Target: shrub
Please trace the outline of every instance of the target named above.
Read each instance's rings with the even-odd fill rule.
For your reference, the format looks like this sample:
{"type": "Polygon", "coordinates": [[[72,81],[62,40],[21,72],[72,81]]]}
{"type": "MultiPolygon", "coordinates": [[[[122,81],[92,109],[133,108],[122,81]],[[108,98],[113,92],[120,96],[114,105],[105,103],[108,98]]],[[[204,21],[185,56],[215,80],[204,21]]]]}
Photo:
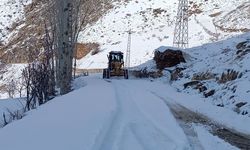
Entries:
{"type": "Polygon", "coordinates": [[[158,78],[162,76],[162,72],[160,71],[148,71],[147,68],[143,68],[145,69],[142,69],[138,71],[132,71],[132,74],[137,78],[150,78],[148,77],[154,78],[158,78]]]}
{"type": "Polygon", "coordinates": [[[198,81],[207,80],[214,79],[216,75],[207,71],[208,72],[203,72],[194,74],[192,78],[192,80],[200,80],[198,81]]]}
{"type": "Polygon", "coordinates": [[[237,71],[231,70],[233,69],[228,69],[227,71],[222,73],[221,77],[218,79],[217,79],[219,83],[225,83],[229,81],[232,81],[238,78],[241,78],[242,77],[242,73],[240,73],[237,71]]]}

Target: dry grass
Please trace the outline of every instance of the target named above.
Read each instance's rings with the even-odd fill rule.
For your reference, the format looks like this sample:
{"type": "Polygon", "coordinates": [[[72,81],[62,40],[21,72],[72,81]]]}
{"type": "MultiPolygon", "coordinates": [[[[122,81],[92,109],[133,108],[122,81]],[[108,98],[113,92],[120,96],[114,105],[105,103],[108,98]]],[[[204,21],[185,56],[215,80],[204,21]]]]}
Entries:
{"type": "Polygon", "coordinates": [[[178,80],[178,79],[183,77],[183,73],[181,72],[186,68],[177,68],[172,72],[171,73],[171,81],[175,81],[178,80]]]}
{"type": "Polygon", "coordinates": [[[215,77],[216,75],[208,71],[206,72],[197,73],[193,75],[192,80],[196,80],[201,81],[206,80],[215,79],[215,77]]]}
{"type": "Polygon", "coordinates": [[[241,73],[237,71],[231,70],[233,69],[228,69],[227,71],[222,73],[221,77],[216,80],[220,83],[227,83],[225,82],[236,80],[237,78],[241,78],[242,77],[242,73],[241,73]]]}
{"type": "Polygon", "coordinates": [[[138,71],[132,71],[133,76],[135,76],[137,78],[157,78],[162,77],[163,73],[162,75],[162,71],[149,71],[146,69],[142,69],[138,71]]]}
{"type": "Polygon", "coordinates": [[[77,43],[76,45],[77,53],[76,58],[79,59],[83,58],[84,57],[85,57],[90,51],[92,55],[94,55],[98,53],[99,51],[100,53],[100,45],[97,43],[82,43],[84,44],[80,43],[77,43]]]}
{"type": "Polygon", "coordinates": [[[211,17],[215,17],[218,16],[222,14],[222,11],[218,12],[208,15],[211,17]]]}

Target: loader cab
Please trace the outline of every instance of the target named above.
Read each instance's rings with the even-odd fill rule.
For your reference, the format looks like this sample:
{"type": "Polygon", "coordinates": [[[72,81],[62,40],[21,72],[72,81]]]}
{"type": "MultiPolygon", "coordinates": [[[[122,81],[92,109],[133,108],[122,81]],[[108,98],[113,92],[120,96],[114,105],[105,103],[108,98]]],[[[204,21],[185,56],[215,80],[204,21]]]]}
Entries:
{"type": "Polygon", "coordinates": [[[109,57],[109,62],[123,62],[123,53],[118,51],[117,52],[115,51],[111,51],[110,53],[109,51],[108,59],[109,57]]]}

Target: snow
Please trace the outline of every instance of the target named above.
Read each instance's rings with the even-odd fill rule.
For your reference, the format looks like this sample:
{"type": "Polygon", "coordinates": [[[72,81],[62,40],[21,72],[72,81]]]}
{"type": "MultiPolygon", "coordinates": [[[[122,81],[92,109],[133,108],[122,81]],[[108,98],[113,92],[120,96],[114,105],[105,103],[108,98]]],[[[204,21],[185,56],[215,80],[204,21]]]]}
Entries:
{"type": "Polygon", "coordinates": [[[0,41],[5,41],[8,39],[10,31],[9,32],[8,28],[11,29],[11,27],[14,22],[18,22],[24,18],[24,9],[25,5],[29,4],[32,1],[30,0],[1,0],[0,3],[0,37],[0,41]]]}
{"type": "MultiPolygon", "coordinates": [[[[142,64],[153,58],[154,50],[160,46],[172,46],[173,40],[173,34],[175,25],[174,20],[177,13],[176,11],[178,6],[178,0],[168,0],[170,1],[160,0],[155,1],[149,0],[141,0],[139,1],[133,0],[126,2],[118,2],[114,3],[114,8],[111,10],[93,26],[88,27],[85,31],[80,34],[79,41],[85,43],[92,42],[96,42],[100,44],[101,50],[99,54],[92,56],[88,55],[88,56],[78,61],[77,66],[79,68],[91,69],[92,68],[105,68],[108,61],[106,57],[109,51],[121,51],[125,53],[127,49],[128,37],[128,31],[132,30],[131,55],[131,66],[137,66],[142,64]],[[155,14],[157,9],[164,10],[159,14],[155,14]]],[[[193,3],[198,5],[197,6],[203,12],[190,16],[189,21],[189,47],[193,47],[200,46],[204,44],[210,43],[227,39],[236,35],[242,34],[242,32],[229,32],[220,30],[215,24],[221,25],[222,24],[230,28],[237,29],[246,28],[250,29],[249,22],[249,17],[248,13],[245,13],[238,10],[238,6],[243,5],[245,9],[249,8],[248,4],[248,0],[215,0],[207,2],[200,0],[194,0],[193,3]],[[224,18],[244,18],[244,21],[236,21],[224,18]],[[215,17],[209,16],[217,12],[222,12],[221,14],[215,17]],[[231,11],[236,13],[230,14],[231,11]]],[[[194,9],[192,4],[190,4],[191,9],[194,9]]]]}
{"type": "Polygon", "coordinates": [[[250,121],[249,117],[240,115],[226,108],[220,107],[215,106],[210,103],[206,98],[202,98],[197,95],[192,95],[178,92],[177,89],[176,89],[172,87],[168,84],[163,84],[162,81],[157,81],[153,82],[140,80],[138,81],[134,81],[126,83],[129,84],[133,87],[138,87],[136,88],[142,87],[147,91],[149,91],[164,99],[166,101],[174,104],[176,103],[189,109],[193,111],[203,115],[222,126],[224,126],[236,132],[242,133],[243,134],[250,135],[250,131],[249,127],[250,125],[250,121]]]}
{"type": "MultiPolygon", "coordinates": [[[[217,119],[214,111],[221,114],[220,117],[227,121],[216,120],[226,126],[229,122],[232,126],[236,126],[235,130],[241,130],[243,118],[238,115],[223,113],[227,110],[218,110],[218,108],[190,96],[184,94],[180,94],[173,88],[161,82],[152,82],[148,80],[127,80],[119,79],[105,80],[101,79],[100,75],[94,75],[89,77],[84,77],[77,82],[85,82],[83,87],[66,95],[58,97],[35,110],[30,111],[23,119],[12,123],[0,130],[0,146],[6,150],[21,149],[34,149],[35,146],[37,150],[54,149],[95,150],[123,150],[158,149],[156,150],[175,149],[180,150],[187,149],[191,149],[186,136],[167,106],[164,101],[175,102],[187,106],[192,110],[207,115],[213,114],[211,119],[217,119]],[[156,94],[163,96],[164,100],[155,95],[156,94]],[[231,116],[235,119],[227,120],[228,116],[231,116]]],[[[199,128],[196,128],[201,144],[206,138],[217,147],[225,150],[229,148],[234,149],[230,145],[199,128]]],[[[249,118],[244,118],[244,133],[250,133],[248,128],[250,124],[249,118]]]]}
{"type": "Polygon", "coordinates": [[[205,127],[201,126],[195,125],[195,127],[194,127],[200,141],[201,142],[204,149],[205,150],[209,150],[213,149],[224,150],[222,149],[229,150],[238,150],[237,148],[230,145],[231,144],[226,143],[222,140],[217,137],[214,136],[209,133],[205,127]]]}
{"type": "Polygon", "coordinates": [[[57,98],[41,107],[28,113],[28,116],[21,120],[7,126],[4,129],[0,130],[1,147],[4,147],[5,150],[22,149],[34,149],[35,146],[37,150],[52,149],[59,149],[63,150],[74,149],[74,150],[81,149],[91,149],[97,137],[104,132],[103,129],[110,119],[112,119],[112,112],[115,111],[115,104],[112,87],[108,84],[103,84],[103,86],[96,86],[106,81],[89,81],[92,83],[83,88],[62,97],[57,98]],[[102,91],[102,94],[94,94],[95,89],[97,91],[102,91]],[[102,105],[97,103],[102,102],[102,105]],[[24,134],[26,138],[23,138],[24,134]]]}
{"type": "MultiPolygon", "coordinates": [[[[151,101],[152,95],[147,95],[143,96],[142,94],[136,95],[135,99],[129,99],[133,97],[128,97],[128,93],[124,93],[124,87],[117,83],[111,84],[103,80],[88,78],[86,86],[67,95],[59,97],[39,108],[28,113],[28,116],[7,126],[0,131],[0,144],[5,150],[22,149],[29,149],[26,144],[39,145],[36,149],[66,149],[101,149],[105,150],[120,149],[119,145],[126,145],[124,149],[136,149],[130,143],[131,140],[135,142],[143,149],[146,147],[150,149],[163,149],[167,146],[172,149],[183,149],[187,143],[184,135],[166,106],[163,105],[161,101],[151,101]],[[99,94],[94,94],[94,91],[99,91],[99,94]],[[135,100],[140,100],[136,106],[135,100]],[[41,139],[46,144],[40,144],[41,139]],[[134,137],[138,140],[133,140],[134,137]],[[16,144],[10,144],[14,142],[16,144]],[[125,132],[127,130],[130,132],[125,132]]],[[[34,148],[32,145],[30,149],[34,148]]]]}
{"type": "MultiPolygon", "coordinates": [[[[200,0],[195,0],[202,12],[191,16],[189,20],[189,43],[191,48],[183,51],[188,59],[187,63],[177,66],[187,68],[183,71],[184,77],[174,82],[169,82],[170,74],[166,69],[162,78],[154,80],[140,80],[133,78],[129,80],[121,80],[117,78],[110,80],[102,80],[100,74],[83,78],[77,78],[72,85],[74,91],[64,96],[60,96],[35,110],[29,111],[23,119],[12,123],[0,130],[0,146],[6,150],[25,149],[33,149],[42,150],[46,149],[103,150],[134,150],[147,149],[151,150],[176,149],[192,149],[187,136],[174,117],[166,103],[177,104],[182,106],[206,117],[223,128],[227,128],[237,133],[250,136],[250,114],[241,115],[244,111],[250,113],[250,83],[249,63],[250,57],[249,53],[238,59],[236,53],[236,44],[247,40],[250,45],[249,39],[250,33],[243,34],[239,31],[231,32],[221,31],[216,25],[235,29],[250,28],[248,11],[249,5],[249,0],[215,0],[207,2],[200,0]],[[202,81],[208,88],[216,91],[215,95],[206,98],[200,93],[192,89],[183,89],[183,84],[190,81],[194,73],[211,72],[219,76],[229,68],[243,73],[243,77],[220,85],[215,79],[202,81]],[[241,102],[248,102],[237,111],[235,104],[241,102]],[[218,12],[222,13],[214,18],[210,15],[218,12]],[[221,103],[225,107],[216,107],[221,103]],[[234,87],[236,91],[232,92],[234,87]]],[[[101,52],[93,56],[89,54],[77,62],[78,68],[90,69],[107,67],[107,54],[111,51],[121,51],[125,54],[127,47],[128,31],[132,29],[131,66],[135,69],[147,68],[150,72],[156,70],[155,63],[152,59],[155,50],[176,49],[171,47],[172,43],[174,27],[174,19],[176,14],[177,0],[163,1],[142,0],[138,1],[133,0],[126,2],[115,2],[113,9],[94,25],[89,27],[80,36],[80,42],[96,42],[101,44],[101,52]],[[153,14],[156,9],[164,10],[161,14],[153,14]]],[[[0,0],[0,7],[0,32],[0,40],[7,42],[8,38],[13,32],[9,34],[5,27],[10,27],[13,22],[23,19],[23,5],[18,1],[0,0]]],[[[206,127],[193,125],[195,131],[199,140],[197,144],[208,150],[213,149],[237,149],[215,136],[211,135],[206,127]]],[[[12,79],[20,80],[22,70],[26,64],[14,64],[5,68],[6,72],[1,76],[0,85],[7,85],[12,79]]],[[[0,93],[0,114],[6,112],[6,108],[13,110],[21,109],[23,103],[16,99],[8,99],[7,93],[0,93]]],[[[18,92],[13,96],[18,98],[18,92]]],[[[25,4],[30,3],[26,0],[25,4]]],[[[175,68],[167,68],[171,70],[175,68]]]]}
{"type": "Polygon", "coordinates": [[[155,50],[161,52],[165,52],[165,51],[170,49],[171,50],[180,50],[180,49],[173,47],[164,46],[161,46],[155,50]]]}
{"type": "MultiPolygon", "coordinates": [[[[7,113],[7,110],[13,111],[17,110],[22,109],[24,104],[24,100],[22,99],[16,98],[18,99],[1,99],[0,102],[0,114],[7,113]]],[[[2,121],[2,115],[0,118],[1,118],[0,120],[2,121]]]]}
{"type": "MultiPolygon", "coordinates": [[[[204,97],[202,93],[200,93],[196,90],[188,88],[187,89],[183,89],[184,84],[193,80],[192,78],[195,74],[200,73],[207,73],[215,74],[215,78],[200,81],[210,90],[214,89],[216,91],[214,95],[205,100],[215,105],[222,105],[230,110],[238,112],[240,114],[244,112],[250,112],[250,108],[249,106],[250,102],[249,99],[250,95],[249,91],[250,87],[249,80],[250,82],[249,75],[248,67],[249,61],[249,53],[239,58],[236,53],[238,50],[236,47],[239,43],[247,41],[249,37],[250,33],[246,33],[226,40],[201,46],[188,49],[185,50],[185,53],[188,53],[193,59],[187,63],[179,65],[178,67],[188,68],[183,71],[184,78],[182,78],[173,83],[172,86],[176,87],[181,91],[188,94],[193,95],[200,95],[201,98],[204,97]],[[220,78],[223,72],[228,72],[226,71],[230,69],[242,73],[242,77],[232,81],[223,84],[218,82],[216,78],[220,78]],[[239,109],[239,112],[235,110],[238,109],[235,105],[241,102],[247,102],[247,104],[239,109]]],[[[249,116],[248,114],[245,115],[249,116]]]]}
{"type": "MultiPolygon", "coordinates": [[[[5,66],[6,67],[0,69],[1,72],[3,72],[0,76],[1,80],[0,81],[0,86],[6,85],[10,84],[12,80],[13,80],[16,86],[16,88],[19,88],[20,85],[22,80],[21,78],[22,76],[22,70],[28,65],[26,64],[9,64],[5,66]]],[[[0,91],[0,99],[5,99],[9,98],[7,91],[0,91]]],[[[15,98],[20,97],[20,94],[18,93],[17,89],[13,95],[15,98]]],[[[24,96],[23,93],[21,96],[24,96]]]]}

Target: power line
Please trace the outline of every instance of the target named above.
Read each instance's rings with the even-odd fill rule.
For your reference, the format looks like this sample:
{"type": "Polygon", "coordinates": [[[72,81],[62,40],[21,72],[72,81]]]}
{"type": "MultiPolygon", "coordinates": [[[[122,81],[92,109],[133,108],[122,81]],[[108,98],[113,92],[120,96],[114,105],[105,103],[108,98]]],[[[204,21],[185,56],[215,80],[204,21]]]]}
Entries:
{"type": "Polygon", "coordinates": [[[128,32],[128,39],[127,48],[126,55],[125,68],[127,68],[127,70],[130,66],[130,59],[131,45],[131,36],[132,32],[130,29],[128,32]]]}
{"type": "Polygon", "coordinates": [[[189,41],[188,40],[188,7],[188,0],[179,0],[178,10],[176,19],[176,23],[174,32],[174,36],[173,45],[174,47],[183,48],[183,49],[188,48],[189,41]]]}

